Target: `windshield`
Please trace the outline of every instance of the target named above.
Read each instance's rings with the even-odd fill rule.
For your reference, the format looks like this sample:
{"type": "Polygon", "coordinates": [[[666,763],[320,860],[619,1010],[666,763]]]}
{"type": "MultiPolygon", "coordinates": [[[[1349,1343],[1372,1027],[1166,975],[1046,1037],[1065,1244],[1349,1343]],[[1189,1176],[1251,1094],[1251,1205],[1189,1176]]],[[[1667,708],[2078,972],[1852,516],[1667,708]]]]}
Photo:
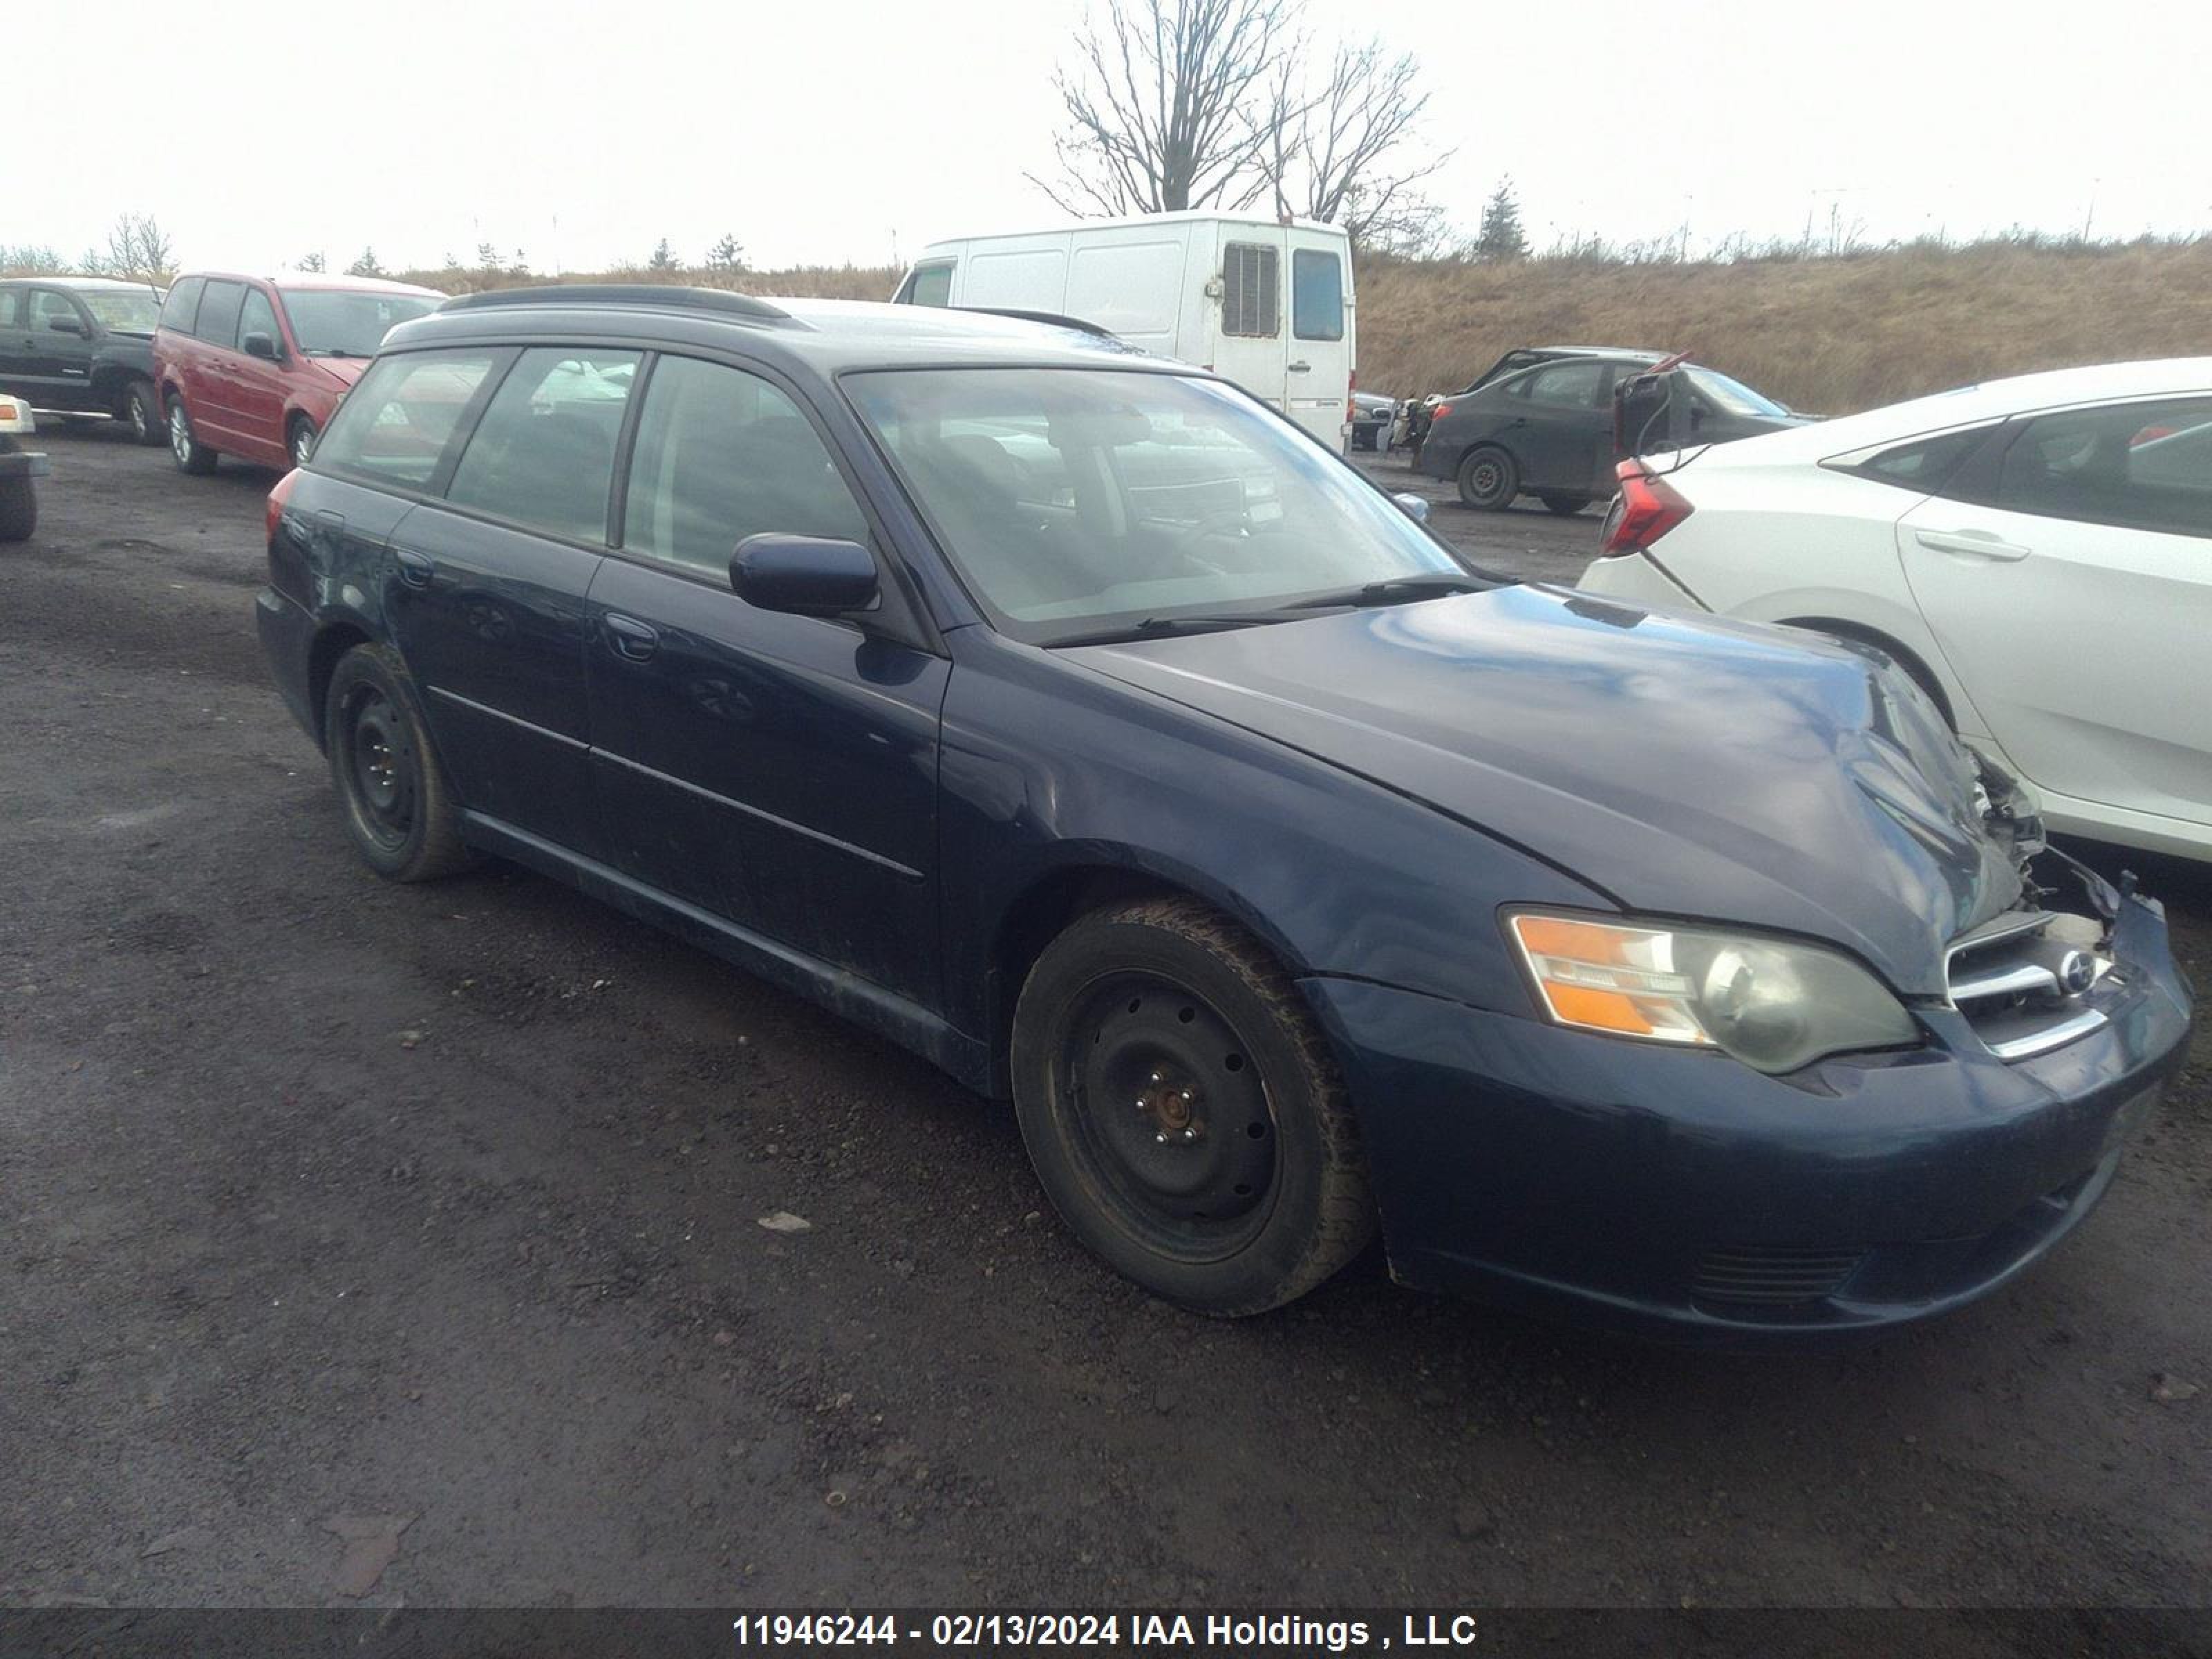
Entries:
{"type": "Polygon", "coordinates": [[[81,292],[76,295],[104,328],[120,332],[151,335],[156,328],[163,295],[149,288],[143,290],[121,290],[81,292]]]}
{"type": "Polygon", "coordinates": [[[307,356],[368,357],[374,355],[390,328],[428,313],[441,301],[436,297],[341,290],[281,289],[295,342],[307,356]]]}
{"type": "Polygon", "coordinates": [[[1724,374],[1701,366],[1688,366],[1683,370],[1704,395],[1724,412],[1738,416],[1773,417],[1788,416],[1789,410],[1724,374]]]}
{"type": "Polygon", "coordinates": [[[892,458],[970,591],[1004,633],[1037,644],[1193,624],[1270,620],[1286,601],[1357,593],[1366,586],[1451,577],[1469,588],[1485,585],[1360,476],[1231,386],[1180,375],[1102,369],[975,368],[870,372],[845,377],[848,394],[892,458]]]}

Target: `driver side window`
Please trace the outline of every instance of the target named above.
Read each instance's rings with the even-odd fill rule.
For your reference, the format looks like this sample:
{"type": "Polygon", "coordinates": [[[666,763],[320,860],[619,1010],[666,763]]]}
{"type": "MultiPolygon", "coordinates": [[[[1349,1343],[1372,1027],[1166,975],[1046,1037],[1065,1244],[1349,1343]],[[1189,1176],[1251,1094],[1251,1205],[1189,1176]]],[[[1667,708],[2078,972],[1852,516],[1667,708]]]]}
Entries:
{"type": "Polygon", "coordinates": [[[623,549],[724,580],[735,547],[750,535],[770,532],[868,542],[867,521],[813,427],[789,397],[763,377],[722,365],[671,356],[658,362],[647,390],[629,469],[623,549]]]}

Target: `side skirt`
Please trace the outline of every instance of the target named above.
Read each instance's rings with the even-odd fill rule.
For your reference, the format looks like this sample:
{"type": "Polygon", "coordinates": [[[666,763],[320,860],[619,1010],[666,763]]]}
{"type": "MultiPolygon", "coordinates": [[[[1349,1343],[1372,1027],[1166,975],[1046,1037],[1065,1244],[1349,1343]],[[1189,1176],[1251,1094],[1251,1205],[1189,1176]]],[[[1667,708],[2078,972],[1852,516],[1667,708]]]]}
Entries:
{"type": "Polygon", "coordinates": [[[785,946],[509,823],[479,812],[465,811],[460,815],[464,837],[473,846],[534,870],[826,1008],[830,1012],[912,1051],[977,1091],[988,1091],[993,1073],[988,1045],[957,1030],[936,1013],[855,975],[785,946]]]}

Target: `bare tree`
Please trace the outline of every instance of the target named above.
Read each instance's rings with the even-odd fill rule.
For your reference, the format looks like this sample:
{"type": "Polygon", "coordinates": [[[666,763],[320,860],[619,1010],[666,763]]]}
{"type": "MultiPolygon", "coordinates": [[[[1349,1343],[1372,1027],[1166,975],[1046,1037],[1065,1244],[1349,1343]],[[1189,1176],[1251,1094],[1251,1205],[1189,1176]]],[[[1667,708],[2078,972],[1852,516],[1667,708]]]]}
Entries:
{"type": "Polygon", "coordinates": [[[118,216],[110,231],[105,253],[88,252],[85,262],[88,273],[149,283],[166,283],[174,273],[174,258],[171,241],[152,216],[125,212],[118,216]]]}
{"type": "Polygon", "coordinates": [[[1208,206],[1246,207],[1266,193],[1267,180],[1255,167],[1269,132],[1253,108],[1279,58],[1297,57],[1297,0],[1109,0],[1104,23],[1089,18],[1077,37],[1078,64],[1054,77],[1070,125],[1054,140],[1060,175],[1054,181],[1027,174],[1061,209],[1079,215],[1149,213],[1208,206]]]}
{"type": "Polygon", "coordinates": [[[15,276],[59,275],[67,273],[70,267],[54,248],[49,246],[24,244],[13,246],[0,245],[0,275],[15,276]]]}
{"type": "Polygon", "coordinates": [[[1418,88],[1419,64],[1410,53],[1389,58],[1378,40],[1359,45],[1340,44],[1333,53],[1323,83],[1310,96],[1299,98],[1285,73],[1264,118],[1274,128],[1261,153],[1279,210],[1341,225],[1357,246],[1404,235],[1428,210],[1415,203],[1415,187],[1451,158],[1449,149],[1415,157],[1406,153],[1428,106],[1428,94],[1418,88]]]}

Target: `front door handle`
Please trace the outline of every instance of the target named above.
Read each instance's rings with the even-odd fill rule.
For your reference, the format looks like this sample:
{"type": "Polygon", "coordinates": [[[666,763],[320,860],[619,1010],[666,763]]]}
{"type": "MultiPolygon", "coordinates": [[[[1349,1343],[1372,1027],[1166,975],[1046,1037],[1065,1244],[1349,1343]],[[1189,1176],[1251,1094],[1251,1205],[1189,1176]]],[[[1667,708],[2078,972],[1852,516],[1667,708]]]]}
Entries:
{"type": "Polygon", "coordinates": [[[2032,550],[2025,545],[2006,542],[1988,532],[1975,531],[1948,532],[1916,529],[1915,537],[1919,544],[1932,550],[2000,562],[2015,562],[2028,556],[2032,550]]]}
{"type": "Polygon", "coordinates": [[[1287,368],[1289,373],[1310,373],[1310,363],[1303,361],[1288,363],[1287,368]]]}
{"type": "Polygon", "coordinates": [[[427,556],[408,550],[393,550],[398,574],[403,583],[415,589],[427,589],[431,584],[434,573],[434,564],[427,556]]]}
{"type": "Polygon", "coordinates": [[[604,629],[611,645],[617,653],[629,660],[641,662],[652,659],[660,641],[657,630],[645,623],[616,613],[607,613],[602,618],[604,629]]]}

